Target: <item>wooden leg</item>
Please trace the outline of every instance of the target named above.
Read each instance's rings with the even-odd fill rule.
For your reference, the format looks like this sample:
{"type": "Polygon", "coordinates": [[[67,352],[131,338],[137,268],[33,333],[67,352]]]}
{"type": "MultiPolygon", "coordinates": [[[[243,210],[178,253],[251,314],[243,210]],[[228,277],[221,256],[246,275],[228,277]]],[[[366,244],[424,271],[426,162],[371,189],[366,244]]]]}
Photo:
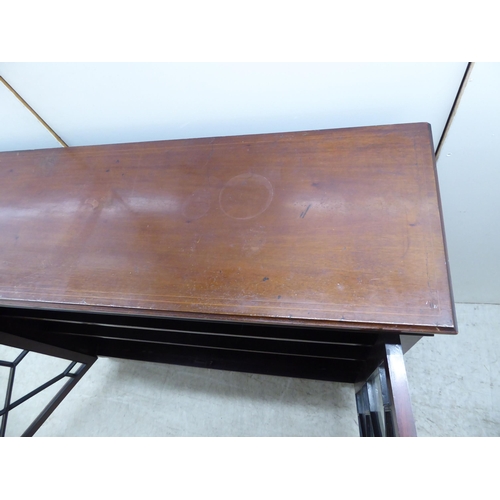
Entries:
{"type": "Polygon", "coordinates": [[[387,383],[392,413],[395,436],[408,437],[413,437],[417,435],[416,430],[411,403],[404,359],[401,345],[397,344],[385,344],[385,353],[384,366],[387,378],[387,383]]]}
{"type": "Polygon", "coordinates": [[[356,396],[360,433],[361,437],[403,437],[416,436],[416,430],[412,410],[402,349],[400,344],[384,344],[381,364],[366,380],[362,385],[357,387],[356,396]]]}

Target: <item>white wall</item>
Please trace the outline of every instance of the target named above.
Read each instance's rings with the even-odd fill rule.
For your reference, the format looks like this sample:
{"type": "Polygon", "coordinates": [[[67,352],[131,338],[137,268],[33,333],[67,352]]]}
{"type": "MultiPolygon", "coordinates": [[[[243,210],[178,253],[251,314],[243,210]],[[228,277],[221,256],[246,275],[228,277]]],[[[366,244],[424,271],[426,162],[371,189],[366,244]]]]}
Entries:
{"type": "MultiPolygon", "coordinates": [[[[132,64],[2,63],[0,73],[70,146],[153,140],[290,131],[425,121],[432,123],[436,144],[441,134],[466,66],[462,63],[400,64],[349,63],[261,64],[191,64],[132,64]]],[[[36,131],[25,125],[16,115],[25,113],[20,105],[16,111],[3,90],[0,95],[4,125],[0,132],[0,151],[55,146],[54,140],[39,126],[47,138],[45,145],[41,145],[36,131]]]]}
{"type": "Polygon", "coordinates": [[[475,63],[471,75],[439,157],[438,168],[454,292],[456,301],[476,303],[500,303],[500,63],[475,63]]]}

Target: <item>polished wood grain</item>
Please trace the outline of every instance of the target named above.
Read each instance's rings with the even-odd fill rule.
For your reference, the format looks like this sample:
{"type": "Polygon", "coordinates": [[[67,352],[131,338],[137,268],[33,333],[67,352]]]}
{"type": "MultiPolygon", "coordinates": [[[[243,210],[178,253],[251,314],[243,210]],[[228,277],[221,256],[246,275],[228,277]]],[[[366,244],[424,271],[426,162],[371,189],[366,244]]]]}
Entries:
{"type": "Polygon", "coordinates": [[[211,318],[339,328],[387,329],[413,333],[452,333],[457,330],[450,287],[430,126],[416,124],[288,133],[0,153],[0,304],[174,317],[211,318]]]}

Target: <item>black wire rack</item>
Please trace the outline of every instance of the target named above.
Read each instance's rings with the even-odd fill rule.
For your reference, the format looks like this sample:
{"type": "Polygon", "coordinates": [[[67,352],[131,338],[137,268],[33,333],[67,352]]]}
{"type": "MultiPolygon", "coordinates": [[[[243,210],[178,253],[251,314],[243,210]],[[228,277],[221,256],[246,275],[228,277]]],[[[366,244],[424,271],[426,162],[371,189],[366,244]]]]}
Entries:
{"type": "Polygon", "coordinates": [[[20,405],[63,379],[68,379],[63,386],[33,421],[23,433],[22,437],[32,437],[86,373],[97,359],[97,357],[71,351],[2,332],[0,332],[0,344],[22,350],[13,361],[0,360],[0,367],[7,367],[9,371],[4,407],[0,411],[0,437],[5,437],[9,412],[20,405]],[[71,361],[65,370],[22,397],[12,402],[12,397],[15,380],[16,369],[31,351],[46,355],[65,359],[71,361]]]}

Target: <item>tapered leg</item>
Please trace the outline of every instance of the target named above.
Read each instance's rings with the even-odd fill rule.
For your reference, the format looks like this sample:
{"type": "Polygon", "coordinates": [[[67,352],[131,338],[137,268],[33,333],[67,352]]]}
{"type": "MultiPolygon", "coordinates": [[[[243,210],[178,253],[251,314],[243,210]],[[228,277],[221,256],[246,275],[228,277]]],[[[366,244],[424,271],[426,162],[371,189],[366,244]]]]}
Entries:
{"type": "Polygon", "coordinates": [[[397,344],[385,344],[385,353],[384,366],[387,378],[387,384],[391,406],[394,428],[395,436],[408,437],[416,436],[416,428],[411,403],[404,359],[401,345],[397,344]]]}
{"type": "Polygon", "coordinates": [[[357,390],[356,395],[360,433],[361,437],[405,437],[416,436],[416,429],[411,404],[404,360],[401,345],[397,344],[385,344],[381,352],[380,365],[357,390]]]}

